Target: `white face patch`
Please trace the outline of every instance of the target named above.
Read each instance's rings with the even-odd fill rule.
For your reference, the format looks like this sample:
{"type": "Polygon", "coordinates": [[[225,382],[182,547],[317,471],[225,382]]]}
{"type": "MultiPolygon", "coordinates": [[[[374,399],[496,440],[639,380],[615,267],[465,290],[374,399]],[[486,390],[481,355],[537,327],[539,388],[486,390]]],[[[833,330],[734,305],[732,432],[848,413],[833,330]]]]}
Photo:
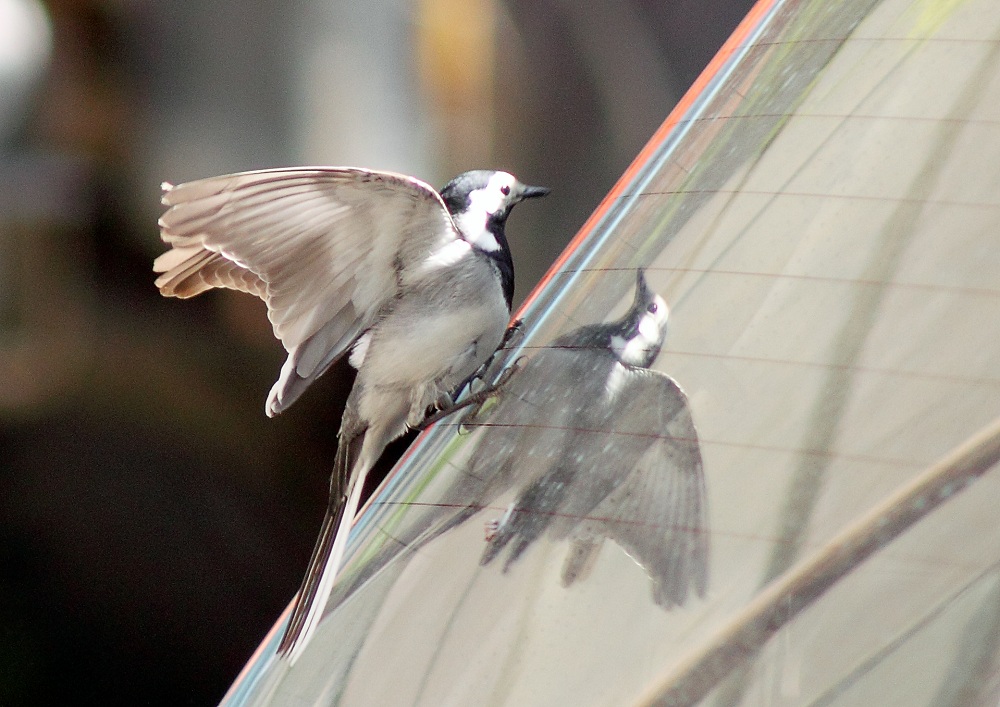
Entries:
{"type": "Polygon", "coordinates": [[[507,200],[510,192],[516,184],[516,180],[511,174],[504,172],[497,172],[490,179],[486,187],[473,191],[470,195],[471,209],[480,209],[490,215],[500,210],[507,200]],[[507,194],[503,193],[506,186],[507,194]]]}
{"type": "Polygon", "coordinates": [[[464,238],[481,250],[491,252],[499,249],[499,245],[493,235],[486,227],[489,216],[503,209],[517,181],[513,176],[505,172],[497,172],[490,179],[485,187],[472,191],[469,196],[469,206],[467,210],[456,217],[455,221],[464,238]],[[508,193],[504,193],[505,186],[508,193]]]}

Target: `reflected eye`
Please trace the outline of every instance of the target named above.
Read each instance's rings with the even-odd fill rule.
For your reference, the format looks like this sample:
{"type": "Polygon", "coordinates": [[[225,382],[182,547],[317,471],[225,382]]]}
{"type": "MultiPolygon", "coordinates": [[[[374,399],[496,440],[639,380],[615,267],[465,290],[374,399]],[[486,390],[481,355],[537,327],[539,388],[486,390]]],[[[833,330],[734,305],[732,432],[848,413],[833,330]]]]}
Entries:
{"type": "Polygon", "coordinates": [[[502,186],[500,190],[502,194],[506,196],[510,194],[510,186],[504,185],[506,186],[502,186]]]}
{"type": "Polygon", "coordinates": [[[658,311],[658,306],[655,302],[648,305],[647,310],[649,313],[654,314],[658,311]]]}

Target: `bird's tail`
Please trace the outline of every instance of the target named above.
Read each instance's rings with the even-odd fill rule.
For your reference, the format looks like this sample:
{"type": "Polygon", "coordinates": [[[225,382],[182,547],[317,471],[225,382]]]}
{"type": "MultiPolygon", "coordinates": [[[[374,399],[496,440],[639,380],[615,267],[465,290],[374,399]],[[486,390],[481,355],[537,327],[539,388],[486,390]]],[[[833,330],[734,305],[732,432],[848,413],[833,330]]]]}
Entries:
{"type": "Polygon", "coordinates": [[[278,653],[287,657],[291,663],[295,662],[308,642],[322,616],[345,553],[348,537],[359,506],[368,466],[362,461],[351,471],[365,435],[361,433],[349,442],[340,445],[334,470],[329,505],[290,619],[278,648],[278,653]],[[346,477],[351,472],[349,483],[346,477]]]}

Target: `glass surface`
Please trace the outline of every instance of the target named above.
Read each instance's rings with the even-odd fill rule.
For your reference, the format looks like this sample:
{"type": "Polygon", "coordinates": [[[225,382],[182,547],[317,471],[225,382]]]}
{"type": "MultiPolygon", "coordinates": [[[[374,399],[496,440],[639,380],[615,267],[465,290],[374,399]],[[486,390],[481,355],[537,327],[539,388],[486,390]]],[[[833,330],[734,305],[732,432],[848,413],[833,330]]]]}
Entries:
{"type": "MultiPolygon", "coordinates": [[[[324,621],[294,667],[273,657],[281,623],[230,691],[225,704],[456,705],[794,704],[881,705],[995,704],[1000,693],[1000,479],[993,467],[1000,456],[1000,7],[994,0],[935,2],[810,0],[759,4],[584,229],[574,247],[522,313],[526,332],[499,364],[522,360],[501,396],[465,422],[447,419],[425,434],[377,493],[355,526],[346,565],[324,621]],[[692,479],[692,463],[652,447],[604,446],[551,431],[684,439],[676,430],[650,434],[641,415],[616,409],[603,423],[592,418],[599,403],[585,366],[571,377],[537,364],[567,332],[622,316],[632,302],[638,268],[671,308],[669,334],[652,368],[678,381],[697,432],[704,476],[704,526],[689,505],[661,501],[659,522],[642,515],[643,504],[606,501],[622,487],[654,506],[664,477],[692,479]],[[685,591],[657,604],[657,568],[619,530],[629,514],[686,567],[685,591]],[[525,514],[543,508],[554,520],[522,529],[495,560],[482,564],[512,503],[525,514]],[[556,488],[559,474],[571,474],[571,499],[608,484],[600,505],[531,501],[532,488],[556,488]],[[567,555],[595,538],[604,545],[576,581],[565,581],[567,555]],[[554,385],[565,392],[566,406],[539,404],[538,420],[512,409],[512,398],[552,400],[554,385]],[[698,554],[708,557],[707,586],[700,596],[698,554]],[[528,541],[516,561],[505,562],[519,539],[528,541]],[[535,443],[518,435],[535,424],[535,443]]],[[[651,416],[663,413],[657,401],[641,399],[651,416]]]]}

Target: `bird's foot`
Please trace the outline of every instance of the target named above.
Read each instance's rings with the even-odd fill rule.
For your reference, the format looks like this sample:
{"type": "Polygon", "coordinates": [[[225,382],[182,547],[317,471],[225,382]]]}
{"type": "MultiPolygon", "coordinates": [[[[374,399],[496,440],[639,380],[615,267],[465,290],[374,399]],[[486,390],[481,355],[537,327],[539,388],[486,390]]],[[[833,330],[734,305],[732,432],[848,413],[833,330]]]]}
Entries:
{"type": "Polygon", "coordinates": [[[489,371],[495,361],[497,356],[500,352],[508,349],[510,344],[516,337],[520,337],[523,333],[524,325],[522,319],[517,319],[506,329],[499,345],[494,351],[462,386],[468,385],[471,386],[477,381],[483,381],[488,377],[489,371]]]}
{"type": "Polygon", "coordinates": [[[459,402],[453,402],[445,407],[439,407],[440,402],[431,408],[428,415],[415,429],[419,431],[423,431],[442,419],[462,409],[472,406],[479,408],[491,398],[499,393],[501,389],[520,367],[521,359],[519,358],[501,372],[496,381],[491,385],[468,395],[459,402]]]}
{"type": "Polygon", "coordinates": [[[515,336],[519,336],[523,335],[524,324],[522,319],[515,319],[506,330],[499,346],[497,350],[502,350],[508,347],[508,346],[515,336]]]}

